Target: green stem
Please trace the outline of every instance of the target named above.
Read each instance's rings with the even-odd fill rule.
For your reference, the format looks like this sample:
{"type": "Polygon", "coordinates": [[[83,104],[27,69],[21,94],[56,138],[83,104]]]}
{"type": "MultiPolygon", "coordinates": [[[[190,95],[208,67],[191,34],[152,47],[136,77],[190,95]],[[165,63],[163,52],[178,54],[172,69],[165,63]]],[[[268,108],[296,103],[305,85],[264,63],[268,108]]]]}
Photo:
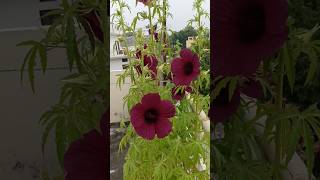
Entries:
{"type": "MultiPolygon", "coordinates": [[[[163,13],[162,17],[163,19],[162,24],[163,34],[162,39],[165,47],[163,50],[162,48],[163,58],[163,63],[166,63],[167,59],[166,54],[166,50],[167,42],[166,38],[167,28],[167,0],[163,0],[163,13]]],[[[164,82],[163,81],[163,86],[167,85],[166,84],[166,82],[164,81],[169,80],[165,77],[162,78],[164,82]]]]}
{"type": "Polygon", "coordinates": [[[152,3],[149,3],[148,6],[148,14],[149,26],[150,30],[151,44],[153,48],[154,53],[155,52],[154,41],[154,32],[152,20],[151,4],[152,3]]]}
{"type": "MultiPolygon", "coordinates": [[[[129,63],[130,64],[131,62],[131,57],[129,55],[129,46],[127,40],[126,36],[125,38],[126,32],[125,23],[124,25],[125,20],[122,13],[119,15],[121,24],[120,24],[122,32],[124,37],[123,37],[125,45],[125,51],[127,55],[129,63]]],[[[131,75],[131,79],[134,85],[135,83],[136,85],[136,81],[133,75],[134,74],[134,70],[132,66],[130,66],[130,73],[132,76],[131,75]]],[[[123,6],[121,5],[122,3],[122,1],[118,1],[120,10],[119,12],[124,12],[123,6]]]]}

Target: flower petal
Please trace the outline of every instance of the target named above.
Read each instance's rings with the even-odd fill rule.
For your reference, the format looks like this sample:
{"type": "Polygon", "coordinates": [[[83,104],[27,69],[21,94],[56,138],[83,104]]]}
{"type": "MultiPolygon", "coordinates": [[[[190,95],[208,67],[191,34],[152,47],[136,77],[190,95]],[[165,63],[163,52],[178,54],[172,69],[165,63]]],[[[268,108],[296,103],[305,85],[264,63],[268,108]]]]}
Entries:
{"type": "Polygon", "coordinates": [[[108,156],[106,152],[107,150],[107,143],[105,138],[96,130],[92,130],[84,135],[81,139],[74,141],[69,147],[64,157],[65,179],[68,180],[95,180],[106,179],[108,174],[107,173],[107,160],[108,156]]]}
{"type": "Polygon", "coordinates": [[[185,48],[181,50],[180,53],[181,58],[186,59],[190,59],[190,60],[194,58],[194,53],[189,49],[185,48]]]}
{"type": "Polygon", "coordinates": [[[131,109],[130,114],[130,118],[132,125],[136,128],[142,126],[144,123],[144,118],[145,106],[144,108],[143,104],[140,103],[136,105],[131,109]]]}
{"type": "Polygon", "coordinates": [[[162,100],[160,104],[159,102],[160,116],[162,118],[170,118],[175,116],[176,111],[175,106],[172,104],[173,103],[167,100],[163,100],[163,102],[162,100]]]}
{"type": "Polygon", "coordinates": [[[163,138],[167,136],[172,130],[172,126],[171,122],[167,119],[162,119],[158,121],[155,125],[156,133],[158,138],[163,138]]]}
{"type": "Polygon", "coordinates": [[[161,102],[161,98],[159,94],[157,93],[150,93],[145,95],[144,95],[141,101],[142,104],[147,107],[157,107],[160,102],[161,102]]]}
{"type": "Polygon", "coordinates": [[[183,74],[183,65],[184,67],[183,59],[181,58],[176,58],[172,61],[171,66],[171,70],[174,75],[183,74]]]}
{"type": "MultiPolygon", "coordinates": [[[[216,75],[232,76],[239,75],[247,76],[255,72],[261,61],[269,57],[282,47],[283,43],[287,40],[288,32],[286,25],[286,21],[288,16],[288,5],[286,0],[216,0],[211,4],[213,15],[213,21],[211,25],[212,32],[211,36],[215,39],[211,49],[212,60],[211,65],[211,71],[216,75]],[[259,24],[262,21],[255,21],[262,16],[265,22],[260,25],[264,29],[255,28],[258,26],[247,27],[250,31],[259,30],[258,35],[255,40],[246,42],[241,40],[243,38],[241,35],[243,24],[251,25],[251,20],[252,20],[259,24]],[[249,19],[241,15],[248,15],[246,9],[256,7],[251,15],[249,12],[249,17],[254,19],[249,19]],[[240,14],[244,12],[246,14],[240,14]]],[[[247,33],[248,31],[242,31],[247,33]]]]}
{"type": "Polygon", "coordinates": [[[134,128],[137,133],[137,134],[145,139],[151,140],[154,139],[155,135],[155,126],[153,125],[143,124],[142,126],[135,128],[134,128]]]}

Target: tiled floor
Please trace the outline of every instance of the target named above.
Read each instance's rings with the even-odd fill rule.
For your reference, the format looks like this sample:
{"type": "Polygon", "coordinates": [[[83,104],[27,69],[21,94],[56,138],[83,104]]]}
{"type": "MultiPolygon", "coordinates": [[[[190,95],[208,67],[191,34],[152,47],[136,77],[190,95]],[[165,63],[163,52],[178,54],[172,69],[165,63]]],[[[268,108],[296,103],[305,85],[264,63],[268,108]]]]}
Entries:
{"type": "Polygon", "coordinates": [[[124,151],[120,153],[118,151],[118,146],[120,141],[123,136],[123,132],[118,132],[117,130],[119,126],[117,125],[111,125],[110,134],[110,179],[113,180],[122,180],[123,172],[124,156],[125,158],[126,151],[124,151]]]}

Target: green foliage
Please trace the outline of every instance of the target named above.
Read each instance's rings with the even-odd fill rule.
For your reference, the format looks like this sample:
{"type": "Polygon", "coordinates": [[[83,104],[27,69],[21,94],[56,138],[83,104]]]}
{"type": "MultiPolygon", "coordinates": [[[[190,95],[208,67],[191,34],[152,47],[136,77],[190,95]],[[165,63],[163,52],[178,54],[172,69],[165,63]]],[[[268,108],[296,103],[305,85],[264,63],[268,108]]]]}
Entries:
{"type": "Polygon", "coordinates": [[[25,57],[25,58],[21,67],[21,71],[20,72],[21,76],[20,77],[22,83],[23,79],[23,72],[27,64],[28,70],[29,78],[32,90],[35,92],[34,81],[34,70],[36,63],[37,52],[40,59],[40,61],[43,73],[45,73],[45,71],[47,67],[47,62],[46,47],[41,42],[37,42],[32,40],[28,41],[26,41],[18,44],[17,46],[32,46],[32,48],[30,49],[25,57]]]}
{"type": "MultiPolygon", "coordinates": [[[[46,73],[48,61],[47,52],[55,48],[65,48],[67,57],[66,62],[69,66],[70,74],[61,80],[61,88],[60,97],[58,103],[52,106],[51,109],[43,114],[39,122],[44,127],[42,139],[42,153],[45,154],[45,145],[52,130],[53,132],[57,149],[57,157],[63,170],[63,164],[64,154],[68,147],[74,140],[78,139],[85,133],[95,128],[99,128],[99,121],[109,101],[109,90],[108,86],[109,82],[109,72],[107,71],[109,66],[109,41],[106,35],[104,43],[94,39],[93,35],[81,18],[82,10],[93,9],[99,12],[101,20],[102,28],[104,34],[109,34],[109,17],[107,17],[107,0],[97,1],[80,0],[70,3],[66,0],[63,0],[59,10],[51,13],[58,15],[56,20],[47,30],[44,38],[39,41],[26,41],[19,44],[19,46],[29,46],[31,47],[25,58],[21,68],[21,79],[25,68],[27,66],[31,87],[35,92],[34,73],[34,68],[36,64],[36,56],[39,56],[42,72],[46,73]]],[[[47,175],[42,179],[50,179],[47,175]]]]}
{"type": "MultiPolygon", "coordinates": [[[[208,155],[208,137],[204,137],[203,139],[199,139],[198,131],[201,129],[201,124],[196,114],[192,112],[185,112],[185,109],[180,108],[178,111],[176,118],[173,119],[173,124],[174,130],[169,136],[164,139],[157,139],[152,141],[148,141],[138,137],[132,137],[128,154],[127,154],[126,158],[124,179],[138,179],[142,178],[147,179],[193,179],[196,177],[202,179],[208,179],[208,171],[199,172],[196,168],[196,164],[199,163],[199,159],[202,158],[206,160],[210,159],[208,155]]],[[[181,105],[182,107],[187,105],[185,100],[181,105]]],[[[207,166],[208,168],[208,162],[205,162],[207,166]]]]}
{"type": "MultiPolygon", "coordinates": [[[[319,91],[311,88],[319,88],[319,50],[320,46],[318,38],[319,31],[319,27],[315,21],[318,17],[311,18],[314,23],[297,21],[300,18],[307,18],[299,15],[305,11],[294,7],[299,3],[304,9],[306,2],[313,2],[314,5],[319,4],[314,1],[297,1],[291,0],[292,17],[289,20],[289,38],[282,48],[282,49],[267,61],[264,62],[262,67],[258,71],[257,78],[263,87],[265,96],[263,100],[255,101],[242,97],[240,106],[238,110],[222,127],[218,125],[212,127],[224,135],[220,139],[215,133],[215,138],[211,142],[211,153],[214,157],[211,163],[211,171],[220,179],[282,179],[281,172],[286,169],[295,152],[300,144],[300,139],[303,138],[303,145],[305,148],[305,158],[309,176],[311,177],[314,164],[314,133],[319,137],[320,124],[319,113],[320,111],[315,104],[319,99],[319,91]],[[275,153],[274,157],[269,157],[264,154],[271,150],[275,153]]],[[[220,77],[215,77],[215,81],[220,82],[214,85],[211,96],[213,99],[219,94],[220,90],[229,84],[229,98],[234,89],[234,85],[231,85],[231,78],[236,82],[237,77],[227,77],[223,79],[220,77]]],[[[242,80],[238,79],[239,84],[242,80]]],[[[315,11],[311,13],[319,13],[315,11]]]]}
{"type": "Polygon", "coordinates": [[[299,74],[299,76],[296,76],[296,81],[294,86],[294,92],[289,93],[289,89],[285,87],[285,93],[287,100],[304,108],[305,108],[312,104],[316,101],[320,102],[320,96],[318,92],[320,91],[320,84],[317,78],[320,74],[319,67],[319,48],[318,50],[319,44],[320,33],[318,30],[318,26],[314,26],[320,23],[319,13],[320,7],[320,3],[316,0],[290,0],[290,13],[292,26],[306,32],[305,28],[306,29],[310,29],[308,33],[303,37],[307,43],[308,47],[304,48],[303,52],[296,61],[296,67],[295,74],[299,74]]]}
{"type": "MultiPolygon", "coordinates": [[[[114,24],[125,34],[130,34],[134,35],[136,43],[134,49],[127,48],[126,37],[119,37],[125,47],[125,52],[128,56],[129,60],[129,67],[118,77],[117,84],[120,89],[125,81],[131,81],[129,92],[123,99],[124,106],[127,106],[129,110],[135,105],[140,102],[142,97],[147,93],[156,92],[160,94],[161,99],[170,101],[176,105],[176,116],[171,119],[173,130],[168,136],[162,139],[146,140],[138,136],[131,124],[125,128],[126,132],[119,145],[119,150],[123,150],[127,145],[129,148],[124,166],[124,179],[130,180],[141,179],[161,179],[165,180],[170,179],[209,179],[209,167],[210,163],[209,142],[210,137],[208,132],[204,132],[199,115],[201,110],[208,112],[210,102],[208,93],[201,93],[209,90],[210,82],[210,77],[208,71],[203,70],[197,80],[192,83],[193,92],[191,93],[189,98],[185,98],[178,102],[172,99],[172,94],[171,90],[176,86],[172,83],[168,82],[164,85],[160,85],[162,81],[161,75],[170,73],[170,63],[175,57],[179,56],[182,44],[177,43],[173,47],[166,47],[166,44],[171,44],[176,39],[168,38],[166,23],[165,19],[170,15],[168,11],[169,7],[167,1],[152,1],[152,4],[148,6],[148,11],[144,12],[138,12],[132,23],[126,23],[123,15],[124,11],[130,9],[123,0],[113,0],[112,4],[117,10],[112,16],[114,24]],[[158,60],[158,75],[155,81],[150,76],[150,70],[146,67],[144,67],[141,60],[137,60],[135,56],[136,49],[141,49],[142,58],[144,54],[152,54],[156,56],[158,60]],[[159,34],[160,39],[157,43],[152,36],[145,37],[140,29],[136,29],[136,22],[145,20],[149,22],[149,27],[153,27],[155,19],[158,20],[159,34]],[[202,171],[196,168],[202,159],[207,168],[202,171]],[[141,76],[135,70],[135,66],[140,66],[142,71],[141,76]],[[148,46],[145,50],[143,47],[145,42],[148,46]]],[[[191,25],[187,31],[192,30],[199,38],[195,40],[199,47],[191,49],[201,57],[201,51],[203,46],[204,37],[199,35],[203,31],[194,30],[191,25]]],[[[185,36],[183,43],[187,38],[185,36]]],[[[182,89],[182,86],[177,89],[182,89]]]]}

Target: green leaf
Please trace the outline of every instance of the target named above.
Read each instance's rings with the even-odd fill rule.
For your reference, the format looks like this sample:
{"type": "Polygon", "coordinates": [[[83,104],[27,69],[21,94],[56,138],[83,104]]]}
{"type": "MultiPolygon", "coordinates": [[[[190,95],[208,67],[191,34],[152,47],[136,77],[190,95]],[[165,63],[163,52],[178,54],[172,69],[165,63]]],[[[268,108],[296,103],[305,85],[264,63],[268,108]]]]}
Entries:
{"type": "Polygon", "coordinates": [[[23,79],[24,71],[26,65],[30,57],[30,56],[34,50],[33,49],[32,47],[28,52],[24,59],[24,60],[20,69],[20,79],[21,83],[23,83],[23,79]]]}
{"type": "Polygon", "coordinates": [[[41,144],[42,149],[42,153],[44,156],[45,150],[45,145],[46,145],[49,134],[51,131],[55,126],[55,124],[57,120],[55,119],[54,119],[50,121],[46,126],[42,134],[42,146],[41,144]]]}
{"type": "Polygon", "coordinates": [[[306,152],[307,166],[309,177],[311,178],[313,166],[314,164],[314,151],[313,136],[311,130],[308,126],[307,123],[303,123],[303,132],[304,144],[306,148],[306,152]]]}
{"type": "Polygon", "coordinates": [[[89,80],[91,79],[89,79],[87,74],[83,74],[85,75],[77,75],[74,77],[69,78],[65,78],[62,80],[61,81],[65,83],[80,84],[87,85],[89,84],[89,80]]]}
{"type": "Polygon", "coordinates": [[[317,72],[318,66],[318,58],[315,51],[313,50],[315,49],[311,49],[307,52],[309,57],[310,63],[309,68],[307,76],[305,83],[305,85],[307,85],[311,83],[315,76],[317,72]]]}
{"type": "Polygon", "coordinates": [[[34,80],[35,76],[34,75],[34,69],[35,65],[36,61],[35,63],[37,49],[36,48],[32,48],[32,51],[29,58],[28,63],[28,71],[30,84],[32,89],[33,93],[35,93],[34,80]]]}
{"type": "Polygon", "coordinates": [[[64,120],[63,119],[59,119],[56,124],[55,134],[55,138],[57,154],[60,165],[63,171],[64,167],[64,155],[66,147],[65,142],[66,135],[65,130],[64,120]]]}
{"type": "Polygon", "coordinates": [[[28,40],[30,41],[24,41],[16,45],[19,46],[38,46],[40,43],[36,41],[32,40],[28,40]]]}
{"type": "Polygon", "coordinates": [[[72,71],[73,65],[75,61],[79,72],[82,72],[82,67],[80,59],[80,55],[79,53],[77,44],[76,39],[76,35],[75,31],[74,20],[71,18],[69,18],[67,22],[66,33],[66,45],[67,55],[69,63],[69,70],[72,71]]]}
{"type": "Polygon", "coordinates": [[[232,80],[232,77],[227,77],[225,78],[224,78],[220,80],[219,81],[215,87],[212,94],[211,95],[212,98],[216,98],[219,94],[222,89],[227,87],[228,83],[232,80]]]}
{"type": "Polygon", "coordinates": [[[72,71],[73,66],[75,59],[75,48],[74,50],[75,42],[75,36],[74,23],[73,19],[70,18],[68,21],[66,29],[66,45],[67,55],[69,63],[69,70],[72,71]]]}
{"type": "Polygon", "coordinates": [[[299,142],[300,136],[302,134],[301,129],[301,121],[300,119],[297,119],[293,120],[289,138],[288,142],[288,146],[286,156],[286,166],[292,158],[292,157],[295,151],[296,153],[296,148],[299,142]]]}
{"type": "Polygon", "coordinates": [[[42,45],[38,46],[38,51],[40,59],[42,69],[43,75],[46,71],[47,65],[47,58],[46,47],[41,44],[42,45]]]}
{"type": "Polygon", "coordinates": [[[232,98],[235,91],[237,87],[238,82],[237,79],[231,79],[229,86],[229,100],[230,102],[232,98]]]}
{"type": "Polygon", "coordinates": [[[286,77],[287,75],[290,87],[292,93],[293,91],[293,90],[295,82],[295,63],[293,58],[292,57],[290,52],[289,51],[289,45],[290,44],[286,43],[283,48],[281,52],[281,57],[285,65],[286,77]]]}

